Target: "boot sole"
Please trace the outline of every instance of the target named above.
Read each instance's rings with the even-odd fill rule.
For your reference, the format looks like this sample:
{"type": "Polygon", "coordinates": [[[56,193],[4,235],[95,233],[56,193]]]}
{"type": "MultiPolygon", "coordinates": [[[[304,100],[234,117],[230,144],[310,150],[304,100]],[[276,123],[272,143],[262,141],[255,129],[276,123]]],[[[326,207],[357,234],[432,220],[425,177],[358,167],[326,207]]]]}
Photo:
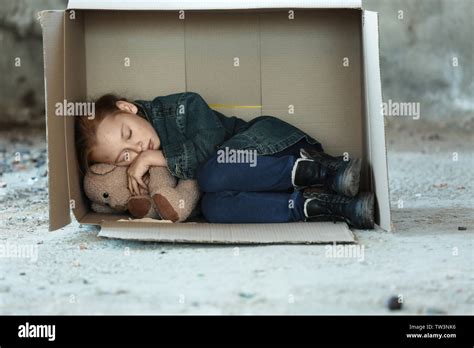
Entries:
{"type": "Polygon", "coordinates": [[[360,197],[361,211],[366,213],[361,217],[361,223],[359,226],[355,226],[356,228],[365,229],[373,229],[374,227],[374,194],[372,193],[361,193],[360,197]]]}
{"type": "Polygon", "coordinates": [[[361,166],[362,162],[360,158],[357,158],[350,161],[337,185],[334,186],[337,186],[332,189],[342,194],[349,197],[355,197],[359,191],[360,177],[361,166]]]}

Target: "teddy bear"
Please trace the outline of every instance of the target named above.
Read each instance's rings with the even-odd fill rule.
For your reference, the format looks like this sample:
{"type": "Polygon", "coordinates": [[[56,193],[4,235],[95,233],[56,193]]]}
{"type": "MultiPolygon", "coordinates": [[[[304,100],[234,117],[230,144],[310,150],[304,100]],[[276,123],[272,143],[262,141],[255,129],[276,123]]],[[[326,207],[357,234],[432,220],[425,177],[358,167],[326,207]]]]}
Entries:
{"type": "Polygon", "coordinates": [[[99,163],[91,166],[84,177],[84,190],[86,195],[92,203],[91,207],[93,211],[101,213],[119,213],[128,211],[134,218],[142,218],[147,217],[155,219],[171,220],[173,222],[181,222],[196,214],[197,206],[201,193],[196,180],[177,180],[166,167],[151,167],[142,179],[148,188],[147,194],[134,197],[128,188],[127,167],[118,166],[110,164],[99,163]]]}

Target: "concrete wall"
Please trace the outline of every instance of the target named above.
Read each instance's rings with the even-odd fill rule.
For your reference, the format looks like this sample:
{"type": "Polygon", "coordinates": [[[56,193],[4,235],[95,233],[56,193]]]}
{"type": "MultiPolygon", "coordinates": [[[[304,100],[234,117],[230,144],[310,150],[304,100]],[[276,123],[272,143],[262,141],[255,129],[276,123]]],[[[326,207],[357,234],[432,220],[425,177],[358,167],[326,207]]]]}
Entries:
{"type": "Polygon", "coordinates": [[[31,126],[44,126],[44,91],[42,45],[41,28],[36,19],[37,12],[44,9],[64,9],[67,4],[67,0],[0,0],[0,40],[1,44],[0,67],[0,84],[1,88],[0,99],[0,124],[2,128],[6,125],[21,126],[27,124],[31,126]],[[19,57],[21,66],[16,66],[19,57]]]}
{"type": "Polygon", "coordinates": [[[420,102],[422,119],[435,121],[444,124],[474,128],[474,80],[473,76],[474,54],[474,0],[364,0],[364,8],[379,12],[381,63],[384,100],[420,102]],[[453,61],[457,57],[458,67],[453,66],[453,61]],[[398,19],[402,13],[404,19],[398,19]]]}
{"type": "MultiPolygon", "coordinates": [[[[421,119],[469,128],[474,124],[473,39],[472,41],[474,0],[364,0],[364,8],[380,12],[381,59],[384,99],[402,102],[421,102],[421,119]],[[453,58],[458,59],[458,67],[453,66],[453,58]],[[400,11],[403,11],[403,18],[399,19],[400,11]]],[[[2,88],[0,95],[0,124],[18,126],[25,124],[33,126],[44,126],[44,103],[42,47],[40,26],[36,20],[36,12],[42,9],[63,9],[66,5],[66,0],[0,0],[0,40],[2,44],[2,54],[0,58],[0,81],[2,88]],[[21,67],[15,67],[15,60],[18,56],[21,60],[21,67]]]]}

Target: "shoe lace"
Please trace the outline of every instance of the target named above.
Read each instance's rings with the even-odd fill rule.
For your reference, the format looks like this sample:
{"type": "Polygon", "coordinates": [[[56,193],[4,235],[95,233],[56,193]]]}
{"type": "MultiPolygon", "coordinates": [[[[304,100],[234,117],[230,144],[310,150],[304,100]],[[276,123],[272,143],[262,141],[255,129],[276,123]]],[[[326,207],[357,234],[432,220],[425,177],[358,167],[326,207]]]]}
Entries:
{"type": "Polygon", "coordinates": [[[323,196],[316,198],[319,199],[324,205],[324,206],[330,215],[333,216],[343,217],[341,213],[337,213],[341,205],[341,204],[345,204],[348,202],[348,198],[344,196],[340,195],[333,195],[329,196],[327,195],[323,195],[323,196]]]}

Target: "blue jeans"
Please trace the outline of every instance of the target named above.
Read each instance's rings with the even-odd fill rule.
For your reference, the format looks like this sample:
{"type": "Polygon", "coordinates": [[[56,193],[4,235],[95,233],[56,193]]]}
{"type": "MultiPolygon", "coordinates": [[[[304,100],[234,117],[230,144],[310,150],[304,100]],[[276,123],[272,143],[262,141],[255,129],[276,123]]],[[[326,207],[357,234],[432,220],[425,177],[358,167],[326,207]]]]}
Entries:
{"type": "Polygon", "coordinates": [[[304,199],[301,192],[294,190],[291,180],[291,173],[295,162],[299,155],[299,149],[303,147],[321,150],[319,144],[310,144],[304,138],[287,148],[272,155],[256,155],[256,165],[252,166],[248,163],[231,163],[219,161],[217,153],[197,168],[197,179],[200,189],[204,192],[201,203],[201,212],[210,223],[269,223],[301,221],[305,219],[303,209],[304,199]]]}

